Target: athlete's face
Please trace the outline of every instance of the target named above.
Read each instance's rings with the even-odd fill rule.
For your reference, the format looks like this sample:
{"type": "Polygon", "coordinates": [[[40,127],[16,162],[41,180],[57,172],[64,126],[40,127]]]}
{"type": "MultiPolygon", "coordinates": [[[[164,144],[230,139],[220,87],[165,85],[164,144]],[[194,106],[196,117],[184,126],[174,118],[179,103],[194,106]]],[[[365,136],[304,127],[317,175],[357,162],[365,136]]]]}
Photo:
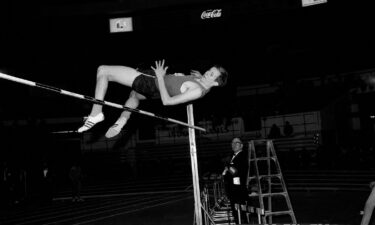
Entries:
{"type": "Polygon", "coordinates": [[[215,67],[213,67],[211,68],[205,72],[203,76],[204,76],[204,78],[212,81],[216,81],[216,80],[221,74],[219,70],[215,67]]]}

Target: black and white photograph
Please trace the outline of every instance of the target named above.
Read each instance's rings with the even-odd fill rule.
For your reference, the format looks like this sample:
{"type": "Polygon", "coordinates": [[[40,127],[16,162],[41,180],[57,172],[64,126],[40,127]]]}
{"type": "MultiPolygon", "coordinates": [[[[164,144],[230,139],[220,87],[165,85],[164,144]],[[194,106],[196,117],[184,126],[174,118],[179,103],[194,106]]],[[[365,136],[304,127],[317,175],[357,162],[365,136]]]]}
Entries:
{"type": "Polygon", "coordinates": [[[369,1],[328,0],[12,0],[1,0],[0,5],[0,168],[0,225],[195,225],[276,224],[375,225],[375,78],[375,39],[374,24],[375,6],[369,1]]]}

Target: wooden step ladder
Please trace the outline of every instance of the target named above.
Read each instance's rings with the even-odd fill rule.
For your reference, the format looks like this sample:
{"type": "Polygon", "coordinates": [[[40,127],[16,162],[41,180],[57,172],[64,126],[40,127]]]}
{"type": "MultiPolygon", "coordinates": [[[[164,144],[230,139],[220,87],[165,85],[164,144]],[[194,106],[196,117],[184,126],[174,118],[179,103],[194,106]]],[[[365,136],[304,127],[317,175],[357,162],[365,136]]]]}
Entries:
{"type": "Polygon", "coordinates": [[[297,223],[290,199],[276,154],[272,140],[264,139],[260,140],[253,140],[249,141],[249,167],[247,183],[249,192],[250,203],[264,210],[264,215],[262,218],[262,223],[267,224],[273,224],[273,217],[279,216],[277,219],[285,220],[285,216],[289,216],[289,218],[293,224],[297,223]]]}

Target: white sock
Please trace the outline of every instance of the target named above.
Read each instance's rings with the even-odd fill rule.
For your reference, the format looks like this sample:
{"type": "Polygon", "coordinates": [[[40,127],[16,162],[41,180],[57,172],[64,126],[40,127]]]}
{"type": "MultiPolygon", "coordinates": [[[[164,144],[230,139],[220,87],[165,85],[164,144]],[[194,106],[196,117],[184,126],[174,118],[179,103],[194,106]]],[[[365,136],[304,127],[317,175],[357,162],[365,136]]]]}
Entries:
{"type": "Polygon", "coordinates": [[[122,129],[124,125],[125,125],[128,119],[124,117],[121,117],[114,123],[117,124],[120,129],[122,129]]]}

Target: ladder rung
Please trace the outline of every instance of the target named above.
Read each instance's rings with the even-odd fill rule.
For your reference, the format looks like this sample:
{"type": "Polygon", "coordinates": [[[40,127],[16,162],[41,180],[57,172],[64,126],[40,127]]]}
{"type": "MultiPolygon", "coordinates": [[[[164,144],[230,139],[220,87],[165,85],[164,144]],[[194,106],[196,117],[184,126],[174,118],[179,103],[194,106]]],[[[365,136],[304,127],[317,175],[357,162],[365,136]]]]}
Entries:
{"type": "Polygon", "coordinates": [[[271,216],[269,215],[273,216],[275,215],[275,216],[288,214],[291,215],[294,213],[290,210],[286,211],[281,211],[271,212],[267,211],[265,212],[265,216],[271,216]]]}
{"type": "Polygon", "coordinates": [[[281,178],[281,174],[271,174],[269,175],[259,175],[260,180],[262,178],[270,178],[274,177],[281,178]]]}
{"type": "Polygon", "coordinates": [[[279,195],[283,196],[286,196],[287,194],[287,192],[276,192],[274,193],[270,193],[260,194],[264,197],[273,196],[278,196],[276,195],[281,196],[279,195]]]}
{"type": "MultiPolygon", "coordinates": [[[[274,177],[282,179],[281,178],[282,175],[280,174],[271,174],[269,175],[259,175],[259,179],[266,178],[272,178],[274,177]]],[[[250,179],[255,179],[258,177],[254,176],[250,176],[249,179],[252,180],[250,179]]]]}
{"type": "Polygon", "coordinates": [[[260,157],[253,159],[255,158],[251,159],[250,160],[250,161],[254,161],[269,160],[270,159],[275,160],[276,157],[272,156],[268,157],[260,157]]]}
{"type": "Polygon", "coordinates": [[[252,141],[254,141],[254,143],[263,143],[269,141],[269,139],[257,139],[252,141]]]}
{"type": "MultiPolygon", "coordinates": [[[[259,194],[263,197],[276,196],[278,195],[281,196],[286,196],[287,193],[285,192],[277,192],[275,193],[265,193],[259,194]]],[[[259,196],[259,195],[258,193],[254,193],[250,195],[248,196],[250,197],[259,196]]]]}

